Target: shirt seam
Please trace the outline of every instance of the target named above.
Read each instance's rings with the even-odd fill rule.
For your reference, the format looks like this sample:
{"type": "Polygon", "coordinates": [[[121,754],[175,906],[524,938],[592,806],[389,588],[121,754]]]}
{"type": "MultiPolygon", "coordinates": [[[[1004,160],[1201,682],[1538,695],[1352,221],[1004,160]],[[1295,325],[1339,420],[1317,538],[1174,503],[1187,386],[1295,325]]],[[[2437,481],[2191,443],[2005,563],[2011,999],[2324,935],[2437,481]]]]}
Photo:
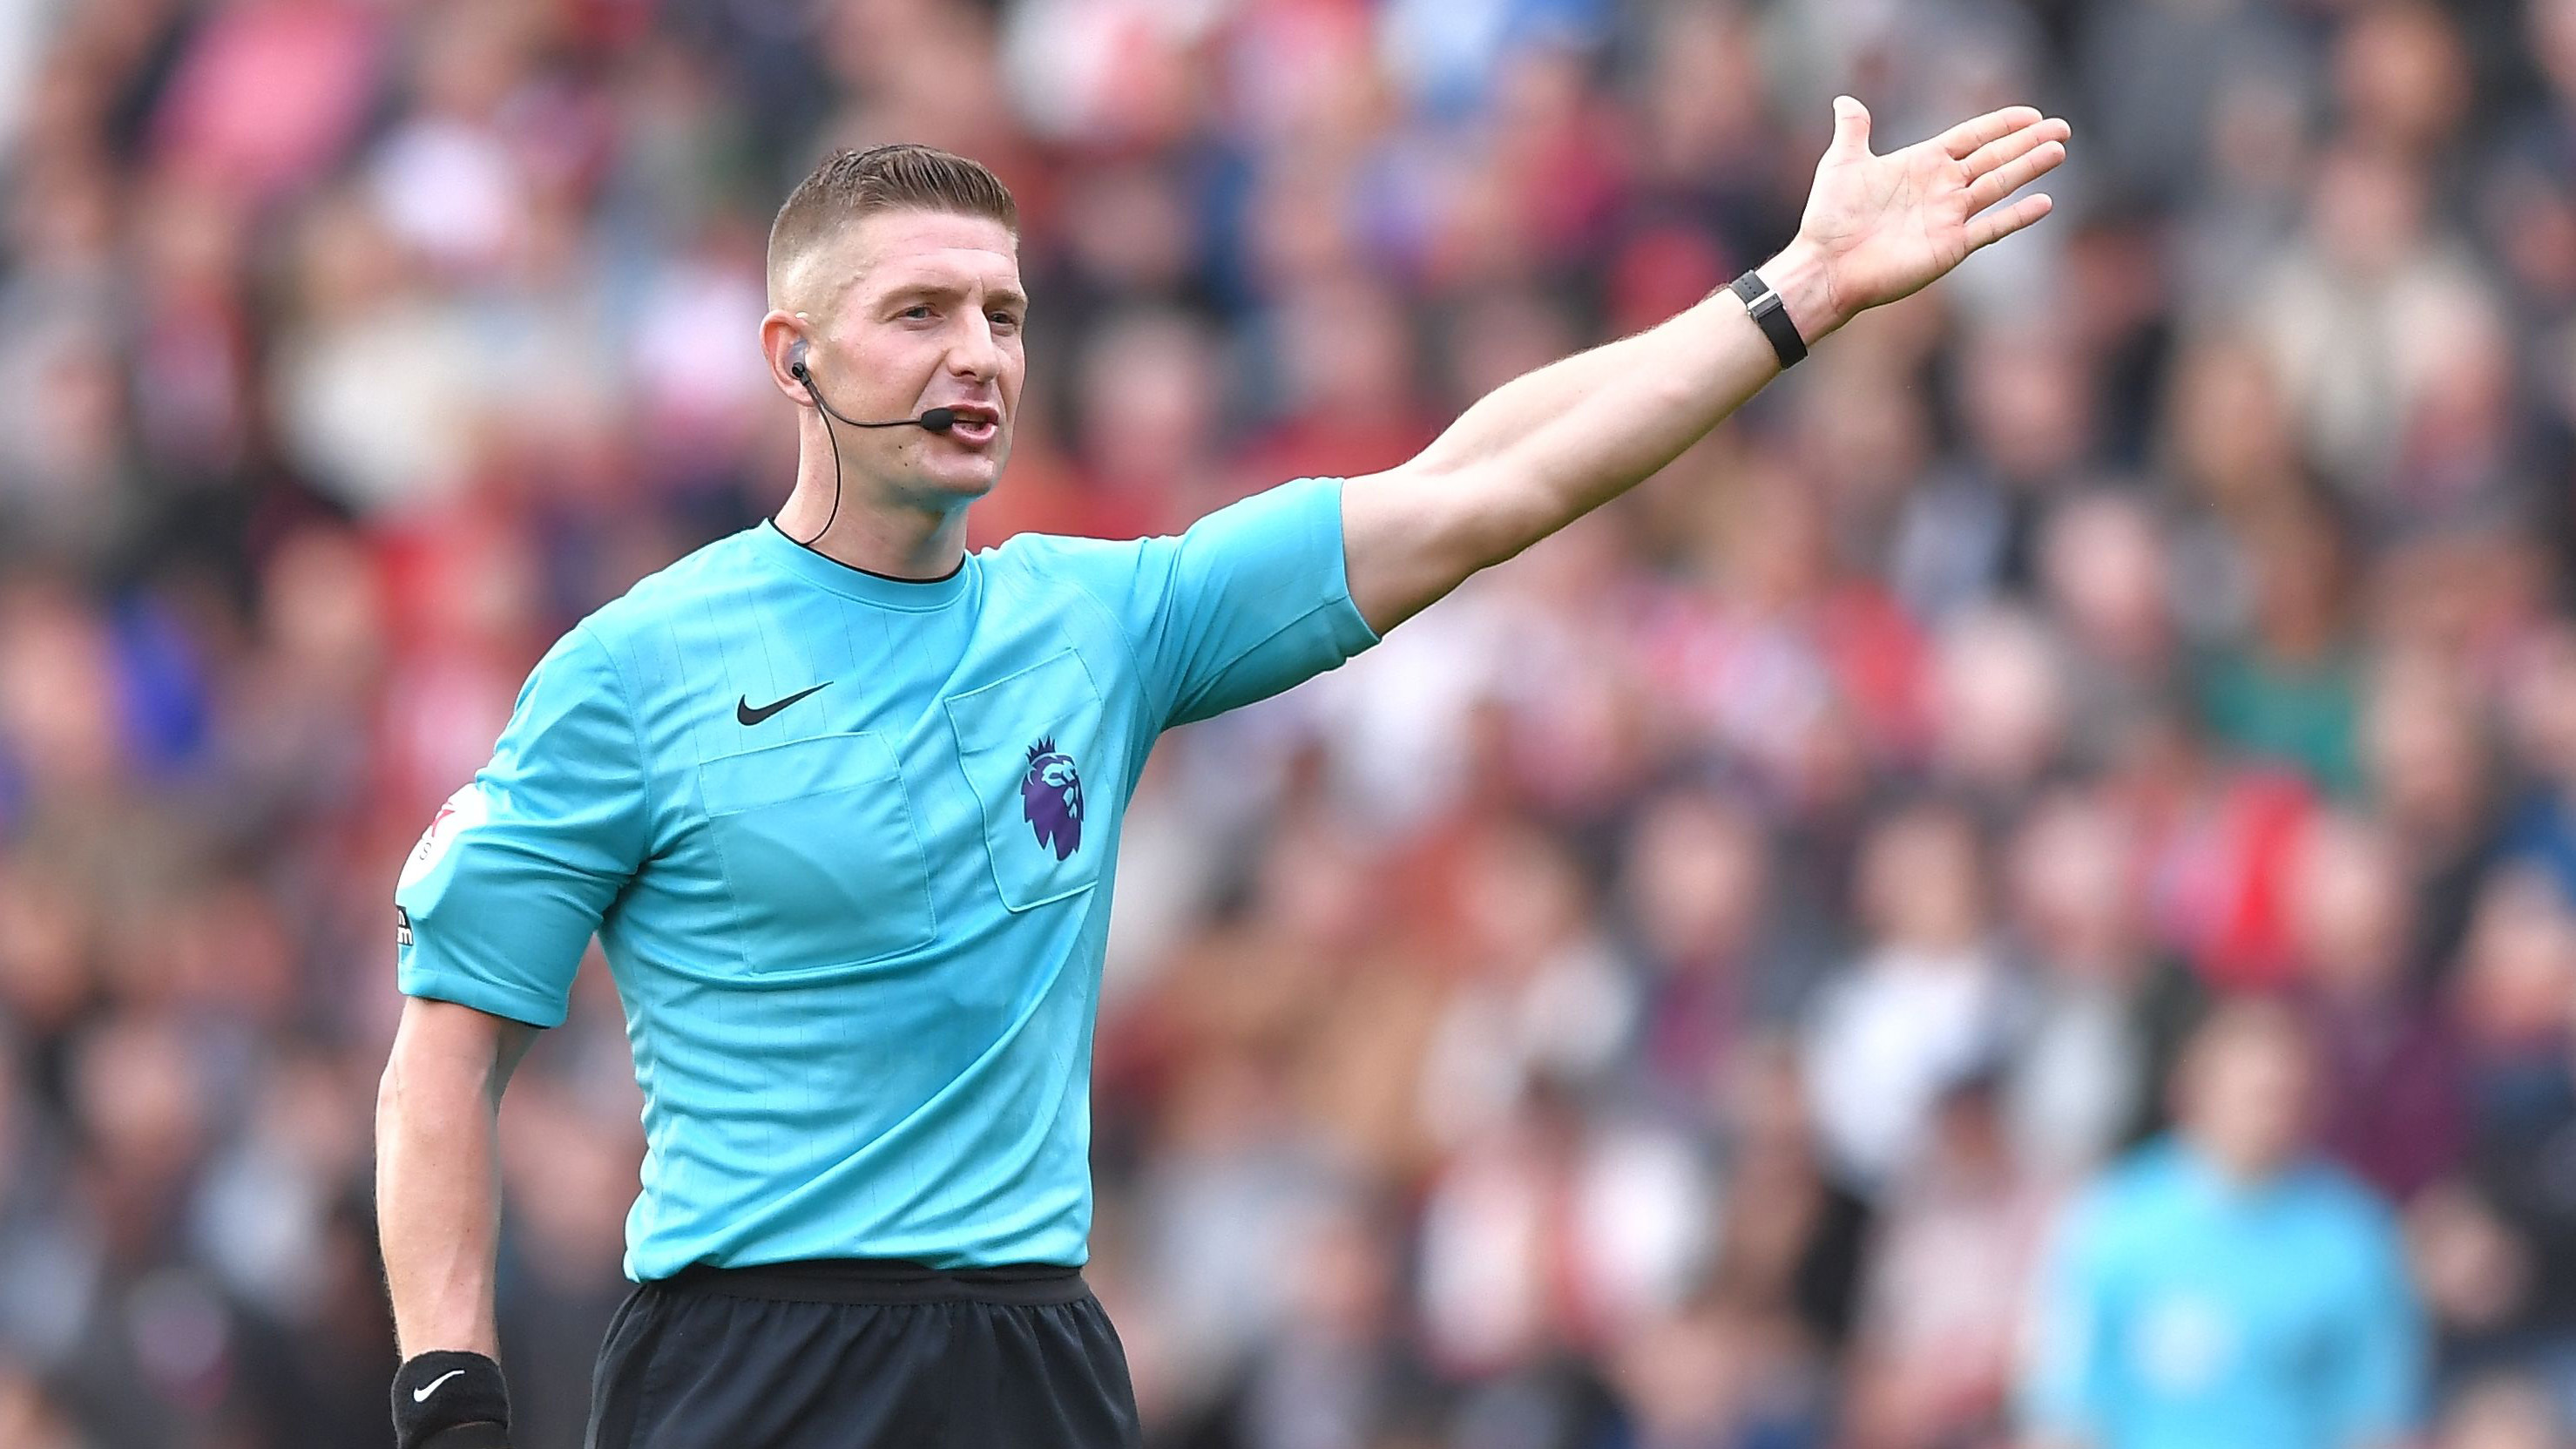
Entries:
{"type": "MultiPolygon", "coordinates": [[[[1339,604],[1347,603],[1368,639],[1364,648],[1383,641],[1383,634],[1367,622],[1348,592],[1347,543],[1343,497],[1348,479],[1336,477],[1333,482],[1333,506],[1330,517],[1335,588],[1332,593],[1245,647],[1210,677],[1211,685],[1245,658],[1321,613],[1329,613],[1339,604]]],[[[1076,574],[1071,579],[1078,591],[1109,619],[1139,678],[1150,682],[1151,676],[1143,667],[1140,650],[1129,635],[1124,620],[1076,574]]],[[[1149,703],[1157,703],[1157,731],[1171,728],[1182,703],[1177,681],[1169,700],[1153,701],[1149,687],[1149,703]]],[[[1166,605],[1171,591],[1164,590],[1166,605]]]]}
{"type": "Polygon", "coordinates": [[[1149,705],[1154,705],[1156,733],[1169,726],[1173,703],[1155,700],[1154,680],[1144,666],[1140,649],[1129,635],[1125,622],[1112,607],[1093,591],[1088,581],[1076,573],[1070,579],[1081,596],[1110,623],[1113,632],[1127,656],[1132,674],[1141,684],[1149,705]]]}
{"type": "Polygon", "coordinates": [[[620,705],[628,720],[630,737],[635,749],[636,772],[645,806],[644,826],[635,853],[637,871],[649,855],[657,809],[652,780],[633,696],[613,650],[586,619],[575,626],[575,631],[585,636],[602,655],[608,666],[620,705]]]}

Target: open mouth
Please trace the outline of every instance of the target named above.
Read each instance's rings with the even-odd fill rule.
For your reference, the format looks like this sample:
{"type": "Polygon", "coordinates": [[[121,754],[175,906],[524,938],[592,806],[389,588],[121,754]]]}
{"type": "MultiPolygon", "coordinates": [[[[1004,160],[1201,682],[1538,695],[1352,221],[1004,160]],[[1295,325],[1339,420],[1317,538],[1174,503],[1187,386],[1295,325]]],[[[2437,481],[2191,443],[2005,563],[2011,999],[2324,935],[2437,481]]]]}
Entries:
{"type": "Polygon", "coordinates": [[[985,405],[950,405],[955,418],[947,433],[950,438],[978,447],[991,441],[998,435],[999,416],[997,411],[985,405]]]}

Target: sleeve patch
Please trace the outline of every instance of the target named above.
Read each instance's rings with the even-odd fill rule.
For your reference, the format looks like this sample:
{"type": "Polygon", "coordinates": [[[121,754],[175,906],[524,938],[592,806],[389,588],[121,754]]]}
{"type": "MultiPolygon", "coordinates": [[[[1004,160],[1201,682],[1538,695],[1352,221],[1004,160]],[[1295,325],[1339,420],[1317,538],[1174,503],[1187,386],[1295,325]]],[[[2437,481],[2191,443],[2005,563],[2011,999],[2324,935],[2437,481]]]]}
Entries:
{"type": "Polygon", "coordinates": [[[397,888],[409,886],[427,875],[464,831],[485,822],[489,817],[489,802],[479,782],[469,781],[442,804],[417,844],[406,858],[398,879],[397,888]]]}

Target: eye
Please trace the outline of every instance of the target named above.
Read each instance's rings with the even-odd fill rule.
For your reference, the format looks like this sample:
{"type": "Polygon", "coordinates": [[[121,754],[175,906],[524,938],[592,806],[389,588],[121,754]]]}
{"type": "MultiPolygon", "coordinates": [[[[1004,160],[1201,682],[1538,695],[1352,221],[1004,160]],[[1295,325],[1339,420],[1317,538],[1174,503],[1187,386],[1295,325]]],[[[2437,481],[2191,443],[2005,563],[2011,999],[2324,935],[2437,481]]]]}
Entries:
{"type": "Polygon", "coordinates": [[[989,314],[991,322],[997,327],[1008,330],[1017,328],[1020,324],[1020,319],[1017,313],[1007,310],[997,310],[989,314]]]}
{"type": "Polygon", "coordinates": [[[927,303],[915,303],[902,310],[898,315],[901,319],[914,320],[928,320],[932,315],[932,309],[927,303]]]}

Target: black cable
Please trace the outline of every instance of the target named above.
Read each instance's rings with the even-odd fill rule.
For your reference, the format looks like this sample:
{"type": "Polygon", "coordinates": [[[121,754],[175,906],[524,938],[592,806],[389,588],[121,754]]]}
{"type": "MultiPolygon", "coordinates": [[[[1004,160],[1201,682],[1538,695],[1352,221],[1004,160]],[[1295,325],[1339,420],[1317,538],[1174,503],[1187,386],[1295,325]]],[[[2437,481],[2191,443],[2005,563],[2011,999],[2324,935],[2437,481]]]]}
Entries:
{"type": "Polygon", "coordinates": [[[882,428],[918,426],[935,433],[944,433],[956,423],[956,410],[948,407],[933,407],[918,417],[876,422],[865,422],[849,419],[830,406],[822,397],[804,362],[800,360],[791,364],[790,371],[804,386],[818,411],[823,416],[834,463],[834,501],[825,523],[810,540],[793,540],[812,551],[815,541],[825,535],[836,518],[842,490],[842,467],[837,445],[837,437],[831,426],[833,419],[857,428],[882,428]]]}
{"type": "Polygon", "coordinates": [[[825,523],[811,539],[799,541],[801,545],[811,550],[819,539],[826,534],[836,519],[842,490],[842,467],[837,445],[837,438],[832,426],[832,418],[837,415],[823,400],[808,373],[800,362],[796,367],[797,374],[822,414],[834,464],[834,499],[825,523]]]}

